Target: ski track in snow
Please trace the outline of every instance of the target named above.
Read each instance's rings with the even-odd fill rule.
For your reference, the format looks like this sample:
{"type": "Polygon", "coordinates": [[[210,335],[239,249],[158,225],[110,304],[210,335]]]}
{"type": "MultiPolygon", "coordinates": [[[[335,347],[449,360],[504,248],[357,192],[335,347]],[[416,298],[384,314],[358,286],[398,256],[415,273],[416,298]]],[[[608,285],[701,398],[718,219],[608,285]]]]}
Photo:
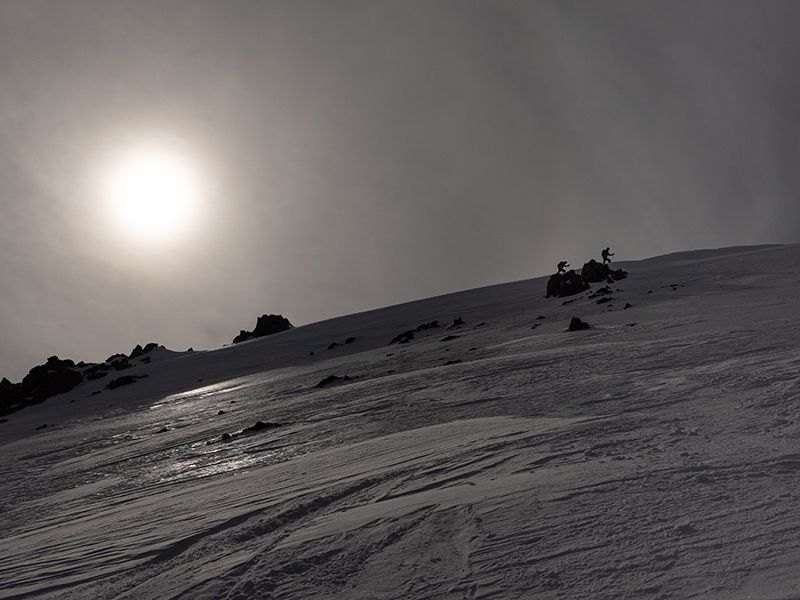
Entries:
{"type": "Polygon", "coordinates": [[[2,494],[0,498],[0,598],[119,599],[244,599],[711,598],[800,598],[800,502],[800,406],[798,402],[800,245],[680,253],[624,265],[631,278],[617,283],[612,304],[597,305],[583,296],[571,304],[543,297],[544,279],[494,286],[344,317],[211,352],[164,353],[142,370],[150,376],[127,389],[90,396],[102,381],[14,414],[0,428],[2,494]],[[386,345],[393,336],[435,318],[444,326],[416,334],[409,344],[386,345]],[[219,442],[221,434],[240,431],[259,419],[284,426],[219,442]],[[320,389],[315,384],[328,374],[351,375],[353,381],[320,389]],[[566,333],[568,319],[576,314],[594,326],[588,331],[566,333]],[[353,335],[358,341],[327,352],[327,344],[353,335]],[[467,325],[450,332],[445,326],[462,316],[467,325]]]}

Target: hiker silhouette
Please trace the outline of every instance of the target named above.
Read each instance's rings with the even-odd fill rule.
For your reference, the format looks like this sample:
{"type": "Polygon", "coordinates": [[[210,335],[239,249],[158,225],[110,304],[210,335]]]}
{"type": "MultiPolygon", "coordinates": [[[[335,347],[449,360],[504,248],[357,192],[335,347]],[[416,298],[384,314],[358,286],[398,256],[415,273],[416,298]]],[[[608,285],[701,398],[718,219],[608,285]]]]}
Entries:
{"type": "Polygon", "coordinates": [[[566,261],[560,261],[557,265],[557,273],[561,274],[565,272],[566,267],[569,267],[569,263],[566,261]]]}
{"type": "Polygon", "coordinates": [[[606,247],[601,253],[603,262],[603,264],[610,263],[611,261],[611,256],[615,256],[613,255],[615,254],[610,252],[610,248],[606,247]]]}

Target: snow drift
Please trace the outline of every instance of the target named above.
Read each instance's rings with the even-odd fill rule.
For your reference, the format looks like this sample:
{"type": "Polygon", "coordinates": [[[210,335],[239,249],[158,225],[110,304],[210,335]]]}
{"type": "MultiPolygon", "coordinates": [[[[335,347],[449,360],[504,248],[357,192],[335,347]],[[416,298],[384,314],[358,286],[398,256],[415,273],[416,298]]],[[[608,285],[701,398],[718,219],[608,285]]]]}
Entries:
{"type": "Polygon", "coordinates": [[[681,253],[622,265],[630,275],[599,296],[544,299],[545,278],[462,292],[326,321],[209,352],[159,353],[130,372],[148,378],[110,392],[91,380],[68,393],[10,415],[0,428],[2,494],[0,498],[0,598],[126,599],[203,598],[350,598],[789,598],[799,594],[797,524],[800,520],[800,407],[798,403],[800,246],[774,246],[681,253]],[[588,330],[566,331],[572,316],[591,324],[588,330]],[[400,332],[416,331],[405,343],[389,344],[400,332]],[[435,319],[442,326],[414,329],[435,319]]]}

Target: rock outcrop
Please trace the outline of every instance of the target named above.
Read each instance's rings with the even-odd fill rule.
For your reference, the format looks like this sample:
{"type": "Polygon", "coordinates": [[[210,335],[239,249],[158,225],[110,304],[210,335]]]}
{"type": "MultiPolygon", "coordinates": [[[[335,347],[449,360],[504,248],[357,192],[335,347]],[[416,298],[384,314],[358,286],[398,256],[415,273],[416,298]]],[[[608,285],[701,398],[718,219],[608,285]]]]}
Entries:
{"type": "Polygon", "coordinates": [[[572,269],[563,274],[557,273],[552,275],[548,281],[547,286],[547,297],[565,297],[581,293],[590,287],[581,276],[572,269]]]}
{"type": "Polygon", "coordinates": [[[293,328],[293,326],[287,318],[278,314],[265,314],[257,318],[257,323],[255,328],[252,332],[240,329],[240,333],[233,339],[233,343],[237,343],[278,333],[293,328]]]}
{"type": "Polygon", "coordinates": [[[582,279],[587,283],[594,283],[605,282],[612,283],[627,277],[627,273],[623,269],[612,270],[606,263],[598,263],[596,260],[592,259],[583,265],[581,272],[582,279]]]}
{"type": "Polygon", "coordinates": [[[568,331],[577,331],[589,329],[590,325],[577,317],[573,317],[570,322],[568,327],[568,331]]]}

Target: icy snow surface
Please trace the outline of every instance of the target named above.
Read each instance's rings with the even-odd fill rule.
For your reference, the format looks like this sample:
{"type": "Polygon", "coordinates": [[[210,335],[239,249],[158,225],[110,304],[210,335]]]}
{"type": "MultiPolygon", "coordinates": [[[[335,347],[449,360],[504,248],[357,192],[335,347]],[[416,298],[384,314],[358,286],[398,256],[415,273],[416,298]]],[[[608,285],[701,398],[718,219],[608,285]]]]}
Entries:
{"type": "Polygon", "coordinates": [[[572,303],[544,298],[544,278],[463,292],[335,319],[212,352],[160,353],[131,372],[149,377],[111,393],[100,380],[10,416],[0,427],[0,598],[118,599],[209,599],[736,598],[797,598],[800,594],[800,445],[799,350],[800,246],[775,246],[682,253],[624,264],[631,277],[613,286],[612,301],[600,305],[582,295],[572,303]],[[386,345],[395,335],[435,319],[443,326],[418,332],[410,343],[386,345]],[[281,423],[281,427],[232,436],[257,420],[281,423]],[[589,331],[566,332],[572,315],[591,323],[589,331]],[[353,379],[316,387],[329,374],[353,379]],[[459,316],[465,326],[446,329],[459,316]]]}

